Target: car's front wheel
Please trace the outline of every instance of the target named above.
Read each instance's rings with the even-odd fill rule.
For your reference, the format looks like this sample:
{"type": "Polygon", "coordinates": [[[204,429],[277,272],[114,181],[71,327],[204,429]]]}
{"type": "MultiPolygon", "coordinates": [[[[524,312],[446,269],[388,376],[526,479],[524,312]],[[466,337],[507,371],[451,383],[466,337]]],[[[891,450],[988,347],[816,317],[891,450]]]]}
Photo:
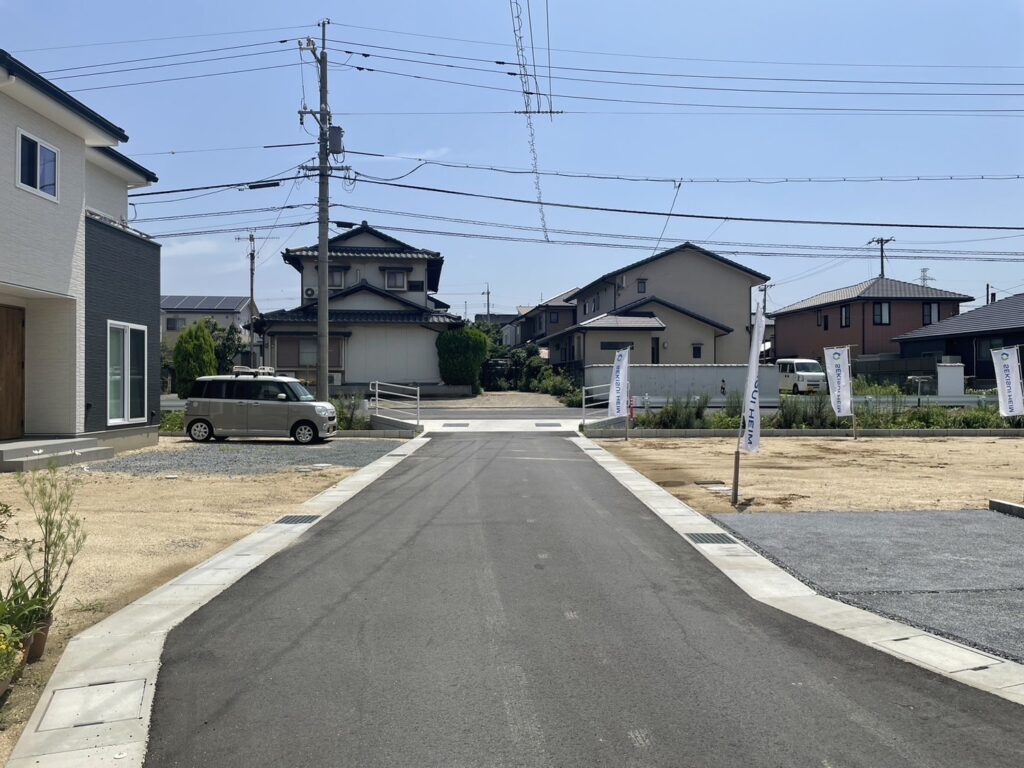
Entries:
{"type": "Polygon", "coordinates": [[[292,437],[298,444],[307,445],[316,441],[318,434],[316,426],[309,422],[304,421],[296,424],[292,431],[292,437]]]}
{"type": "Polygon", "coordinates": [[[801,394],[800,393],[799,385],[795,384],[794,383],[792,391],[792,394],[797,395],[801,394]]]}
{"type": "Polygon", "coordinates": [[[189,425],[188,434],[193,441],[200,442],[208,441],[214,435],[210,424],[203,420],[196,420],[189,425]]]}

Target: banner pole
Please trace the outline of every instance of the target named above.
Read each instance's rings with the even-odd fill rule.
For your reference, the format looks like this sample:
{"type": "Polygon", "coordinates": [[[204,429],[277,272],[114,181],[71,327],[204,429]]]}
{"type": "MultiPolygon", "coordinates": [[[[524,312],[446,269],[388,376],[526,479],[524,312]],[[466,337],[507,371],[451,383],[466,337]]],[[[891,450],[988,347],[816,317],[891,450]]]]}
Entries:
{"type": "Polygon", "coordinates": [[[732,485],[731,503],[733,507],[737,506],[738,500],[738,488],[740,468],[740,452],[739,447],[737,447],[734,454],[733,480],[732,485]]]}
{"type": "Polygon", "coordinates": [[[624,427],[624,437],[625,441],[629,441],[629,426],[631,405],[630,388],[629,382],[627,378],[626,387],[626,402],[627,404],[625,412],[624,427]]]}

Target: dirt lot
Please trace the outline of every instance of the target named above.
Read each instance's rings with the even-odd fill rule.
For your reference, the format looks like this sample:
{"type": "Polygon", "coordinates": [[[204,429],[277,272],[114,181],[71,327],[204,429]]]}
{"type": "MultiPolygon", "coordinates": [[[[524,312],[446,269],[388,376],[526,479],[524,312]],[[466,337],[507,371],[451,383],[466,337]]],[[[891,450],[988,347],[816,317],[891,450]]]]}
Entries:
{"type": "MultiPolygon", "coordinates": [[[[741,457],[740,508],[749,512],[948,510],[987,508],[989,497],[1020,501],[1024,492],[1024,440],[993,438],[863,438],[856,441],[846,438],[763,438],[760,454],[741,457]]],[[[698,481],[719,480],[730,486],[736,440],[731,438],[665,439],[603,440],[599,444],[702,513],[710,514],[735,511],[727,493],[712,492],[694,483],[698,481]]]]}
{"type": "MultiPolygon", "coordinates": [[[[88,538],[65,588],[50,635],[44,659],[28,667],[21,681],[14,687],[0,713],[0,764],[5,763],[67,641],[74,635],[257,528],[293,510],[295,506],[349,475],[354,469],[336,466],[308,472],[293,470],[246,476],[183,474],[172,480],[161,474],[147,476],[101,472],[103,464],[96,464],[89,473],[72,469],[81,480],[74,506],[84,523],[88,538]]],[[[0,499],[18,509],[16,520],[22,535],[31,536],[36,525],[26,514],[22,494],[13,474],[0,474],[0,499]]],[[[119,457],[190,449],[186,442],[162,440],[162,446],[119,457]]]]}

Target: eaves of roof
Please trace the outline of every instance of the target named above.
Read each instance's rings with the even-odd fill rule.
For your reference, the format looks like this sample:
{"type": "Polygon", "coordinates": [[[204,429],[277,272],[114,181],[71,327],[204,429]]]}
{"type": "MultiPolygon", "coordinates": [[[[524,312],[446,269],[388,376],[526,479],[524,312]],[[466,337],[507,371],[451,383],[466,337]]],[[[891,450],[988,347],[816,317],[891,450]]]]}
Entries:
{"type": "Polygon", "coordinates": [[[823,292],[770,313],[771,318],[854,300],[879,299],[902,300],[972,301],[974,297],[908,282],[879,276],[854,285],[823,292]]]}
{"type": "MultiPolygon", "coordinates": [[[[391,292],[369,283],[364,279],[355,285],[348,288],[340,289],[330,292],[329,299],[344,298],[360,292],[367,292],[388,299],[417,310],[425,310],[424,306],[408,299],[395,292],[391,292]]],[[[303,306],[312,307],[317,306],[319,300],[315,299],[303,306]]]]}
{"type": "Polygon", "coordinates": [[[1024,292],[995,302],[895,337],[894,340],[902,342],[936,338],[981,335],[1019,331],[1024,330],[1024,292]]]}
{"type": "Polygon", "coordinates": [[[0,48],[0,67],[10,75],[19,79],[110,136],[118,142],[127,142],[129,137],[124,130],[99,114],[33,70],[4,50],[0,48]]]}
{"type": "Polygon", "coordinates": [[[96,150],[110,159],[142,177],[149,183],[156,183],[159,179],[153,172],[124,155],[109,147],[95,147],[96,150]]]}
{"type": "MultiPolygon", "coordinates": [[[[434,312],[427,310],[420,312],[397,310],[330,310],[328,322],[342,324],[427,324],[450,325],[465,323],[462,319],[445,312],[434,312]]],[[[263,314],[260,319],[264,328],[277,324],[315,324],[317,320],[316,313],[305,312],[302,308],[290,310],[279,310],[263,314]]]]}

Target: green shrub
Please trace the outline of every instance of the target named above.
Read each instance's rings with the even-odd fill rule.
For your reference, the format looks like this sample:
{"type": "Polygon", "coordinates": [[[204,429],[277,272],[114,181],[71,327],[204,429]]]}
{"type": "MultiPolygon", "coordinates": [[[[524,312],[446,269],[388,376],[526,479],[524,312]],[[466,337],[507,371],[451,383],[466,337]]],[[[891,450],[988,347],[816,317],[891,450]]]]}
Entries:
{"type": "Polygon", "coordinates": [[[174,363],[178,397],[184,399],[189,398],[195,380],[202,376],[217,374],[217,361],[214,342],[206,323],[197,323],[187,328],[179,337],[174,350],[174,363]]]}
{"type": "Polygon", "coordinates": [[[562,403],[567,407],[582,408],[583,394],[581,389],[575,386],[570,390],[559,398],[562,403]]]}
{"type": "Polygon", "coordinates": [[[441,376],[445,383],[451,385],[471,385],[477,392],[480,387],[480,375],[483,364],[487,357],[488,337],[476,328],[464,327],[445,331],[439,334],[436,340],[436,345],[441,376]]]}
{"type": "Polygon", "coordinates": [[[743,399],[743,394],[736,390],[732,390],[727,394],[724,406],[724,413],[732,417],[738,417],[742,413],[743,399]]]}
{"type": "Polygon", "coordinates": [[[338,429],[343,431],[354,430],[363,430],[371,428],[369,417],[359,413],[363,399],[355,395],[346,395],[339,398],[333,398],[330,402],[334,407],[337,414],[338,429]]]}
{"type": "Polygon", "coordinates": [[[895,384],[885,384],[877,382],[866,376],[860,375],[854,377],[852,381],[853,395],[868,395],[878,397],[885,396],[898,395],[902,394],[900,387],[895,384]]]}
{"type": "Polygon", "coordinates": [[[184,412],[181,410],[165,410],[161,412],[160,432],[180,432],[184,430],[184,412]]]}

